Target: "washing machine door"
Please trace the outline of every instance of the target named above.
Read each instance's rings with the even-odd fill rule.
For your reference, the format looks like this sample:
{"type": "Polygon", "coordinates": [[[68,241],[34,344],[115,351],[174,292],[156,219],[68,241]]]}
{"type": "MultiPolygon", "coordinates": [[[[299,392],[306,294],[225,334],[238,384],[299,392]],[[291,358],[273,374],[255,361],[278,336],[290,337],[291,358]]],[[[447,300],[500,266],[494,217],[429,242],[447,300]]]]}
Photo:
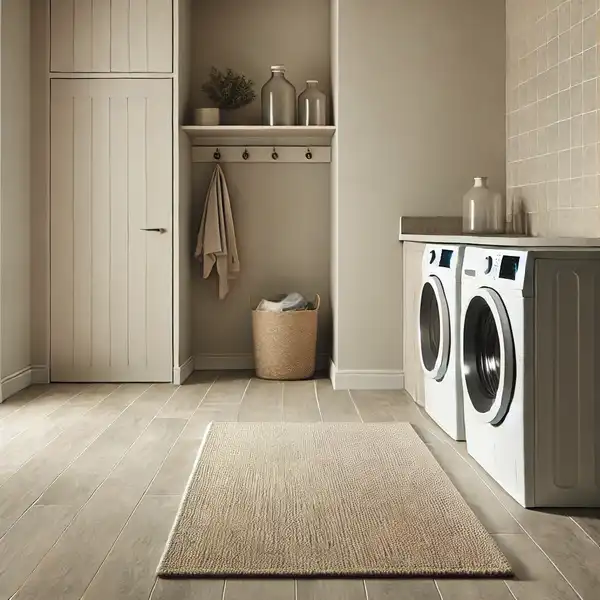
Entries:
{"type": "Polygon", "coordinates": [[[430,275],[424,282],[421,289],[418,330],[420,357],[423,370],[426,376],[439,381],[443,379],[447,371],[450,352],[450,318],[448,304],[442,283],[436,276],[430,275]]]}
{"type": "Polygon", "coordinates": [[[495,290],[488,288],[481,288],[472,296],[462,317],[462,376],[466,386],[470,403],[481,420],[494,425],[500,424],[508,413],[513,396],[516,374],[514,344],[509,316],[499,295],[495,290]]]}

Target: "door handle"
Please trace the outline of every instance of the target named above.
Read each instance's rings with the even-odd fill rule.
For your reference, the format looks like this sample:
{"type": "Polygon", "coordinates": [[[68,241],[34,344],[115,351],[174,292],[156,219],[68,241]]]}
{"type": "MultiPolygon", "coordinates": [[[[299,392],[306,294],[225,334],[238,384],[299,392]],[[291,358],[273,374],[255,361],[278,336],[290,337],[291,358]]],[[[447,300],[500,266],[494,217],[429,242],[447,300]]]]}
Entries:
{"type": "Polygon", "coordinates": [[[149,232],[156,232],[162,234],[166,233],[168,231],[164,228],[142,228],[139,230],[149,232]]]}

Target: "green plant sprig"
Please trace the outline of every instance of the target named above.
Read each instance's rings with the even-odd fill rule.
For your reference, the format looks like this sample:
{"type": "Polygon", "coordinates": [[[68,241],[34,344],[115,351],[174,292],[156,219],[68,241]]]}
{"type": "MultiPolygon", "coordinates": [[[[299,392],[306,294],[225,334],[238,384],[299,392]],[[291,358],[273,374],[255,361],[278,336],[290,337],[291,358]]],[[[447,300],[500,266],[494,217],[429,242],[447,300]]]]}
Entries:
{"type": "Polygon", "coordinates": [[[224,73],[215,67],[212,67],[207,81],[202,85],[202,89],[213,103],[219,108],[229,110],[238,109],[253,102],[256,98],[256,94],[253,88],[254,82],[241,73],[238,73],[229,68],[224,73]]]}

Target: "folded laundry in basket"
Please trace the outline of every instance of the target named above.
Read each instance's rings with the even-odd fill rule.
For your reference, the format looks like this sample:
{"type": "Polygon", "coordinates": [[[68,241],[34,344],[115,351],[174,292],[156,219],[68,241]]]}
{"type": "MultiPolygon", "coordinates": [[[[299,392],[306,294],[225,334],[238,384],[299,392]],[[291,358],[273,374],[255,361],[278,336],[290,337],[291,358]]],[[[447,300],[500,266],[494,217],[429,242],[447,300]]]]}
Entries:
{"type": "Polygon", "coordinates": [[[260,311],[275,312],[280,312],[300,310],[305,310],[308,306],[307,300],[299,293],[295,292],[287,295],[278,301],[271,301],[264,299],[259,303],[256,310],[260,311]]]}

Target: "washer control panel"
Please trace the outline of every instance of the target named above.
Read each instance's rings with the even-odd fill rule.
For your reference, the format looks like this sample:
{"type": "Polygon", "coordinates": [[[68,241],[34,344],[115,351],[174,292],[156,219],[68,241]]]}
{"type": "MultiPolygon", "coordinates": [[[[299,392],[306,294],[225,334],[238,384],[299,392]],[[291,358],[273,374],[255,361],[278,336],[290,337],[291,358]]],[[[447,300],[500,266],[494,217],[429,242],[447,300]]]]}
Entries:
{"type": "Polygon", "coordinates": [[[487,274],[491,273],[493,269],[494,265],[494,260],[492,256],[487,256],[485,260],[485,262],[484,273],[487,274]]]}
{"type": "Polygon", "coordinates": [[[462,249],[456,246],[434,245],[430,244],[426,246],[423,256],[423,265],[426,270],[431,271],[441,270],[448,271],[458,271],[457,276],[460,271],[462,260],[462,249]]]}
{"type": "Polygon", "coordinates": [[[513,255],[503,255],[500,261],[500,265],[498,277],[501,279],[516,280],[519,272],[521,257],[513,255]]]}
{"type": "Polygon", "coordinates": [[[462,271],[463,277],[470,278],[477,278],[484,286],[486,281],[503,282],[508,287],[522,289],[524,281],[527,262],[528,252],[520,250],[476,247],[466,247],[462,271]]]}

